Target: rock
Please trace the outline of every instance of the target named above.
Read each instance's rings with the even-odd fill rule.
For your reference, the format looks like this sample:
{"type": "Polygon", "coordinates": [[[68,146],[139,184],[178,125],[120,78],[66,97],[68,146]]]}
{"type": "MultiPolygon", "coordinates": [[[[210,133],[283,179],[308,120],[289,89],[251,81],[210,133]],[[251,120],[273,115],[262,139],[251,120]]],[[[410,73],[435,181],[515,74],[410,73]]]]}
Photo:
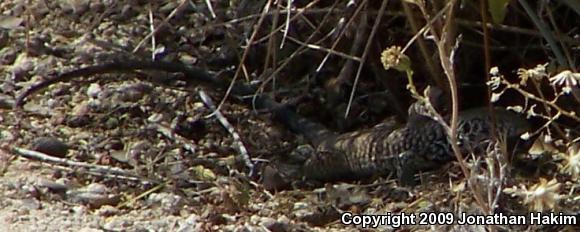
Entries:
{"type": "Polygon", "coordinates": [[[112,216],[117,215],[121,212],[120,210],[112,206],[109,205],[105,205],[95,211],[96,214],[101,216],[108,217],[112,216]]]}
{"type": "Polygon", "coordinates": [[[36,186],[42,188],[46,188],[51,191],[54,192],[65,192],[68,190],[69,186],[66,185],[58,182],[43,178],[39,178],[36,183],[36,186]]]}
{"type": "Polygon", "coordinates": [[[101,86],[97,83],[91,83],[87,90],[87,95],[92,98],[98,98],[102,90],[101,86]]]}
{"type": "Polygon", "coordinates": [[[185,138],[193,140],[198,140],[204,137],[207,132],[207,128],[206,123],[202,118],[198,119],[178,117],[177,122],[174,128],[174,132],[185,138]]]}
{"type": "Polygon", "coordinates": [[[10,69],[10,70],[12,74],[12,80],[19,82],[19,81],[23,81],[23,77],[30,71],[34,68],[34,66],[35,62],[33,58],[28,57],[26,53],[23,52],[16,57],[10,69]]]}
{"type": "Polygon", "coordinates": [[[148,204],[151,206],[156,206],[168,213],[173,214],[177,213],[183,207],[184,201],[182,197],[181,196],[169,193],[152,193],[147,200],[148,204]]]}
{"type": "Polygon", "coordinates": [[[35,139],[29,149],[39,152],[52,156],[62,158],[66,156],[69,148],[68,145],[57,139],[53,137],[42,137],[35,139]]]}
{"type": "Polygon", "coordinates": [[[7,95],[0,94],[0,109],[12,109],[15,103],[15,100],[11,97],[7,95]]]}
{"type": "Polygon", "coordinates": [[[83,127],[84,126],[89,125],[92,121],[91,117],[88,115],[77,115],[79,116],[75,116],[67,117],[65,121],[66,121],[65,124],[70,127],[75,128],[83,127]]]}
{"type": "Polygon", "coordinates": [[[85,187],[77,190],[69,190],[66,194],[68,199],[73,202],[88,205],[93,208],[99,208],[105,205],[117,205],[120,201],[122,197],[118,194],[110,194],[108,189],[105,185],[97,183],[93,183],[85,187]]]}
{"type": "MultiPolygon", "coordinates": [[[[0,64],[5,65],[9,65],[13,64],[17,56],[17,50],[11,47],[5,47],[0,50],[0,64]]],[[[1,40],[0,42],[1,44],[1,40]]]]}

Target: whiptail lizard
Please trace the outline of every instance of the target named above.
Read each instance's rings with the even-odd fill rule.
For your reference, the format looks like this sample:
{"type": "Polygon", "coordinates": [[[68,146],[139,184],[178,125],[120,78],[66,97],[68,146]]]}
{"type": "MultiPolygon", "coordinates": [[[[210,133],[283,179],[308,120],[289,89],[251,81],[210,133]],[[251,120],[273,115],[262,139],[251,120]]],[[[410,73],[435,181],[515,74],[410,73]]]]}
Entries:
{"type": "MultiPolygon", "coordinates": [[[[306,179],[310,180],[327,181],[345,179],[359,179],[372,176],[396,174],[403,185],[411,185],[415,183],[414,176],[417,172],[432,170],[445,164],[455,159],[444,127],[438,122],[428,116],[417,116],[403,127],[397,129],[394,123],[384,123],[367,130],[343,134],[325,139],[315,146],[305,145],[299,147],[292,152],[289,159],[285,158],[276,164],[282,180],[287,181],[306,179]]],[[[462,111],[459,115],[457,135],[460,147],[463,152],[475,149],[484,149],[483,143],[490,138],[489,112],[487,108],[476,108],[462,111]]],[[[496,129],[501,136],[510,139],[515,138],[529,129],[527,121],[520,115],[501,108],[495,108],[496,129]]]]}

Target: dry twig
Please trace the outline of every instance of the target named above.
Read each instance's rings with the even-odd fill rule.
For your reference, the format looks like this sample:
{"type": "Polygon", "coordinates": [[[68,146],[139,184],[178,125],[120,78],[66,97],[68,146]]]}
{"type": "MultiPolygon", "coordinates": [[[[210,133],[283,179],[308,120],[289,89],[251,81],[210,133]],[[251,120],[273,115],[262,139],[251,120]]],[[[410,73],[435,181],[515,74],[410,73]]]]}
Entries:
{"type": "Polygon", "coordinates": [[[80,168],[87,168],[89,173],[101,176],[109,176],[116,177],[118,176],[125,179],[136,179],[144,183],[150,183],[157,184],[162,183],[158,180],[143,177],[138,175],[131,171],[114,167],[93,164],[81,162],[50,156],[43,153],[21,148],[16,147],[12,147],[11,151],[15,154],[19,156],[24,157],[29,159],[38,160],[59,165],[80,168]]]}
{"type": "Polygon", "coordinates": [[[241,140],[241,138],[234,128],[217,108],[209,96],[204,91],[200,90],[198,93],[201,99],[208,108],[214,112],[212,113],[227,131],[233,136],[234,142],[242,160],[250,171],[249,174],[251,177],[254,173],[254,166],[246,148],[241,140]]]}

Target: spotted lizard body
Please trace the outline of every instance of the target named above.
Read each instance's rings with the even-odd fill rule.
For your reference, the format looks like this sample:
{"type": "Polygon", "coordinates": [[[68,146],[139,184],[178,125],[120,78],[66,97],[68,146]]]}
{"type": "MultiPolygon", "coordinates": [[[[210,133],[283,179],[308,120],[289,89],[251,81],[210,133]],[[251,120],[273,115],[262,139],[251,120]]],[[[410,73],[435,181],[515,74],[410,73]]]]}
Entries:
{"type": "MultiPolygon", "coordinates": [[[[323,181],[346,179],[359,179],[371,176],[395,174],[403,184],[414,184],[414,176],[417,172],[432,170],[445,164],[455,159],[450,145],[450,141],[444,128],[438,121],[426,116],[417,116],[404,126],[399,128],[393,123],[384,123],[367,130],[348,133],[330,137],[320,142],[315,146],[306,145],[298,147],[290,156],[290,160],[283,165],[279,165],[281,174],[285,180],[304,179],[323,181]]],[[[460,112],[458,121],[457,140],[462,151],[480,149],[490,137],[490,120],[488,108],[476,108],[460,112]]],[[[495,108],[496,127],[498,134],[507,138],[516,138],[529,129],[528,123],[522,116],[502,108],[495,108]]]]}

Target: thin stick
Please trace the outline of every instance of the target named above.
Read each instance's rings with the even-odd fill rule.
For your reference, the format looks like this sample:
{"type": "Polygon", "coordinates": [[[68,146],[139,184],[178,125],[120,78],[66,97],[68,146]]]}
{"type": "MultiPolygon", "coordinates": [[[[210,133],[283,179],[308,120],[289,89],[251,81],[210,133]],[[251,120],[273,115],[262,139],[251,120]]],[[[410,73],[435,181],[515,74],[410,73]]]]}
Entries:
{"type": "Polygon", "coordinates": [[[216,15],[213,8],[210,0],[205,0],[206,6],[207,4],[208,10],[209,10],[212,17],[213,18],[215,19],[216,17],[216,15]]]}
{"type": "Polygon", "coordinates": [[[554,54],[559,65],[567,67],[569,65],[561,51],[561,49],[558,45],[556,41],[555,37],[548,27],[538,16],[533,10],[526,0],[518,0],[518,1],[530,18],[535,25],[540,31],[544,38],[547,42],[551,50],[554,54]]]}
{"type": "MultiPolygon", "coordinates": [[[[365,2],[360,3],[358,7],[355,10],[352,16],[343,27],[342,29],[336,37],[336,39],[331,46],[330,51],[337,51],[336,50],[336,48],[346,32],[347,32],[346,28],[350,27],[350,26],[354,21],[357,16],[366,4],[366,0],[365,2]]],[[[317,72],[320,72],[326,63],[326,62],[329,58],[331,54],[329,52],[322,60],[321,62],[316,69],[317,72]]]]}
{"type": "Polygon", "coordinates": [[[234,128],[217,108],[209,96],[202,89],[198,93],[201,99],[208,108],[214,112],[213,114],[227,131],[232,135],[236,149],[239,153],[241,158],[250,171],[248,176],[252,176],[254,173],[254,166],[246,148],[241,140],[241,138],[234,128]]]}
{"type": "MultiPolygon", "coordinates": [[[[417,37],[417,43],[424,61],[426,65],[428,72],[437,85],[437,87],[445,91],[445,83],[440,74],[440,70],[438,70],[436,65],[433,62],[430,51],[426,42],[425,43],[425,39],[417,37]]],[[[401,1],[402,5],[410,27],[415,36],[422,34],[420,31],[418,24],[415,19],[409,3],[405,1],[401,1]]]]}
{"type": "MultiPolygon", "coordinates": [[[[218,105],[216,109],[212,114],[217,112],[225,102],[230,94],[235,85],[236,81],[240,74],[243,69],[245,69],[245,62],[248,56],[251,45],[256,38],[258,34],[259,29],[262,25],[266,17],[267,12],[269,11],[272,0],[268,0],[265,4],[259,19],[257,23],[255,24],[254,29],[248,41],[248,44],[244,50],[240,59],[239,65],[237,67],[233,77],[222,99],[218,105]]],[[[245,80],[248,80],[247,76],[245,80]]]]}
{"type": "MultiPolygon", "coordinates": [[[[438,14],[445,10],[447,17],[445,24],[441,30],[441,38],[433,26],[429,26],[430,33],[436,45],[441,65],[448,81],[451,94],[452,105],[451,120],[450,125],[443,124],[450,138],[451,147],[460,167],[468,182],[470,188],[478,205],[483,208],[485,212],[489,212],[489,207],[484,201],[479,191],[477,191],[473,183],[470,179],[471,175],[464,160],[457,142],[457,136],[459,96],[458,97],[457,80],[454,71],[453,64],[454,48],[452,48],[450,43],[454,41],[457,42],[456,38],[447,32],[450,26],[452,26],[452,20],[454,17],[454,7],[458,1],[452,0],[447,3],[447,4],[438,14]]],[[[418,4],[425,19],[429,21],[429,16],[423,4],[418,4]]]]}
{"type": "Polygon", "coordinates": [[[30,159],[35,159],[44,162],[67,166],[83,168],[88,168],[90,172],[97,173],[103,176],[106,175],[120,176],[126,178],[137,178],[142,182],[159,184],[161,181],[145,178],[134,173],[126,170],[114,167],[93,164],[82,162],[74,161],[66,159],[50,156],[43,153],[22,148],[16,147],[12,147],[11,150],[16,155],[30,159]]]}
{"type": "MultiPolygon", "coordinates": [[[[150,7],[148,14],[149,12],[148,17],[149,17],[151,34],[153,35],[155,31],[155,27],[153,15],[150,3],[149,5],[149,9],[150,7]]],[[[151,58],[153,60],[155,60],[156,44],[156,38],[155,36],[151,36],[151,53],[152,51],[151,58]]]]}
{"type": "Polygon", "coordinates": [[[187,3],[190,1],[186,0],[183,0],[180,4],[180,5],[175,8],[169,15],[169,16],[162,21],[157,27],[157,28],[143,38],[135,47],[131,52],[136,53],[147,40],[153,36],[160,30],[164,28],[165,28],[165,26],[169,25],[169,20],[170,20],[176,15],[182,11],[186,9],[187,3]]]}
{"type": "Polygon", "coordinates": [[[367,57],[374,38],[381,20],[384,14],[388,1],[383,1],[379,11],[379,14],[376,19],[372,29],[370,33],[369,38],[365,46],[357,71],[353,85],[350,95],[346,111],[344,115],[345,118],[347,118],[350,111],[352,102],[353,102],[356,89],[363,67],[367,57]]]}

